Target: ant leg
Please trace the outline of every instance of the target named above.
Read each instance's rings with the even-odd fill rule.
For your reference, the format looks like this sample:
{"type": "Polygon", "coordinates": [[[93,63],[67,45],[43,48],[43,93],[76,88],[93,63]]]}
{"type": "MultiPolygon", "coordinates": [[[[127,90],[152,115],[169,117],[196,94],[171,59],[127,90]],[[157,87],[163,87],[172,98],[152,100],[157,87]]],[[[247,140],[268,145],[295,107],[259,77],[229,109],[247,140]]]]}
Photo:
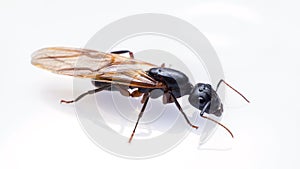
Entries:
{"type": "Polygon", "coordinates": [[[173,103],[174,101],[173,97],[171,96],[169,92],[163,94],[163,98],[162,101],[163,99],[163,104],[173,103]]]}
{"type": "Polygon", "coordinates": [[[170,94],[173,98],[177,107],[184,117],[187,123],[192,127],[196,129],[198,129],[198,126],[193,125],[189,120],[187,116],[184,112],[177,100],[174,95],[170,92],[169,91],[170,94]]]}
{"type": "Polygon", "coordinates": [[[128,142],[130,143],[131,142],[133,137],[135,133],[135,131],[139,122],[139,121],[142,116],[148,102],[149,98],[149,93],[145,93],[144,96],[145,98],[146,96],[146,99],[144,103],[140,113],[139,112],[138,119],[137,120],[134,128],[130,138],[128,142]]]}
{"type": "Polygon", "coordinates": [[[219,87],[222,82],[233,90],[246,100],[249,104],[250,102],[247,98],[234,88],[222,79],[218,82],[215,92],[216,90],[216,93],[219,87]]]}
{"type": "Polygon", "coordinates": [[[145,93],[142,98],[141,101],[141,102],[143,105],[146,101],[148,97],[148,96],[150,93],[145,94],[147,93],[145,93]]]}
{"type": "Polygon", "coordinates": [[[134,55],[133,52],[132,52],[128,50],[121,50],[117,51],[113,51],[109,53],[116,54],[120,54],[129,53],[130,57],[130,58],[134,59],[134,55]]]}
{"type": "Polygon", "coordinates": [[[61,100],[60,103],[64,103],[68,104],[71,103],[76,102],[84,97],[84,96],[96,93],[101,91],[107,88],[109,86],[104,86],[104,87],[91,90],[88,91],[78,96],[76,99],[67,101],[65,100],[61,100]]]}

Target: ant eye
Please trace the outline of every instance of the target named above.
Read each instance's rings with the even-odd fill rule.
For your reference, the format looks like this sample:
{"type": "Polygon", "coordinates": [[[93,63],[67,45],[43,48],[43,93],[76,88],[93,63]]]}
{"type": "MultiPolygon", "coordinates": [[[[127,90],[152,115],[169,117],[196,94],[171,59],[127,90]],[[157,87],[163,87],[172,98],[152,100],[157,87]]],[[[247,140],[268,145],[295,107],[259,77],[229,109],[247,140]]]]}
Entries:
{"type": "Polygon", "coordinates": [[[202,92],[207,89],[207,87],[203,85],[201,85],[198,90],[200,91],[198,92],[202,92]]]}
{"type": "Polygon", "coordinates": [[[199,90],[199,92],[203,92],[204,91],[204,87],[200,87],[199,90]]]}

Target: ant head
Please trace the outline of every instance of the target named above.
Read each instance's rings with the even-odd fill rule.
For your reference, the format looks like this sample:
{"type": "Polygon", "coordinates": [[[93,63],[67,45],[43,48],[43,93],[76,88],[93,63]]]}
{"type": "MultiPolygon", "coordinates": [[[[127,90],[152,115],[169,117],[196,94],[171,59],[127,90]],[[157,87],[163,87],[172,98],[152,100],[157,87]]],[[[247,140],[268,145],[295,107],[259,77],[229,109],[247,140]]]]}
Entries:
{"type": "Polygon", "coordinates": [[[213,114],[219,117],[220,116],[221,116],[223,111],[223,107],[220,99],[216,92],[212,87],[210,84],[209,84],[200,83],[196,84],[192,90],[188,99],[191,105],[200,110],[202,115],[204,113],[213,114]]]}
{"type": "Polygon", "coordinates": [[[200,116],[209,120],[221,126],[228,131],[231,135],[233,138],[233,135],[231,131],[225,126],[219,122],[207,116],[203,115],[204,113],[213,114],[218,117],[222,115],[223,110],[223,106],[219,97],[216,91],[218,90],[220,84],[223,83],[239,94],[242,97],[249,103],[249,100],[239,92],[223,80],[221,79],[218,84],[215,91],[209,84],[200,83],[196,84],[192,90],[191,90],[189,98],[188,98],[191,105],[200,110],[201,110],[200,116]]]}

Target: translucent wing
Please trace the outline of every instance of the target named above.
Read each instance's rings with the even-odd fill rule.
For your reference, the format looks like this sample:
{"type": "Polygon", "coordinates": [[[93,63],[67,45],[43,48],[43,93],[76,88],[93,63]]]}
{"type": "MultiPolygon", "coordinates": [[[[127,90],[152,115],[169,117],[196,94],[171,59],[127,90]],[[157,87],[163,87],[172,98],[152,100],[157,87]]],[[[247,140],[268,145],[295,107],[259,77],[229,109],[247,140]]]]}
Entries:
{"type": "Polygon", "coordinates": [[[99,81],[111,83],[136,87],[151,88],[163,88],[164,86],[149,76],[147,74],[145,71],[157,66],[152,64],[134,59],[129,58],[116,54],[110,54],[88,49],[71,48],[59,47],[53,47],[51,48],[44,48],[37,51],[33,53],[31,63],[36,66],[50,71],[55,73],[60,74],[84,78],[90,78],[99,81]]]}

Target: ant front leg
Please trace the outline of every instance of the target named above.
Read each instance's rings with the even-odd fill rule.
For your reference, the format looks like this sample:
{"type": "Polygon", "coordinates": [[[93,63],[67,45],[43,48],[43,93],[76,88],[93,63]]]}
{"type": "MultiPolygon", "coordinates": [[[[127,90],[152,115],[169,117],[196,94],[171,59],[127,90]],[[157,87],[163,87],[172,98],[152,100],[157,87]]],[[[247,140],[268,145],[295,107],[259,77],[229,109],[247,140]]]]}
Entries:
{"type": "Polygon", "coordinates": [[[110,53],[115,54],[120,54],[129,53],[131,59],[134,59],[134,56],[133,52],[132,52],[128,50],[121,50],[117,51],[113,51],[110,53]]]}
{"type": "Polygon", "coordinates": [[[177,107],[184,117],[187,123],[192,127],[196,129],[198,129],[198,126],[192,124],[189,120],[187,116],[181,107],[175,96],[170,92],[169,93],[170,95],[173,99],[177,107]]]}

